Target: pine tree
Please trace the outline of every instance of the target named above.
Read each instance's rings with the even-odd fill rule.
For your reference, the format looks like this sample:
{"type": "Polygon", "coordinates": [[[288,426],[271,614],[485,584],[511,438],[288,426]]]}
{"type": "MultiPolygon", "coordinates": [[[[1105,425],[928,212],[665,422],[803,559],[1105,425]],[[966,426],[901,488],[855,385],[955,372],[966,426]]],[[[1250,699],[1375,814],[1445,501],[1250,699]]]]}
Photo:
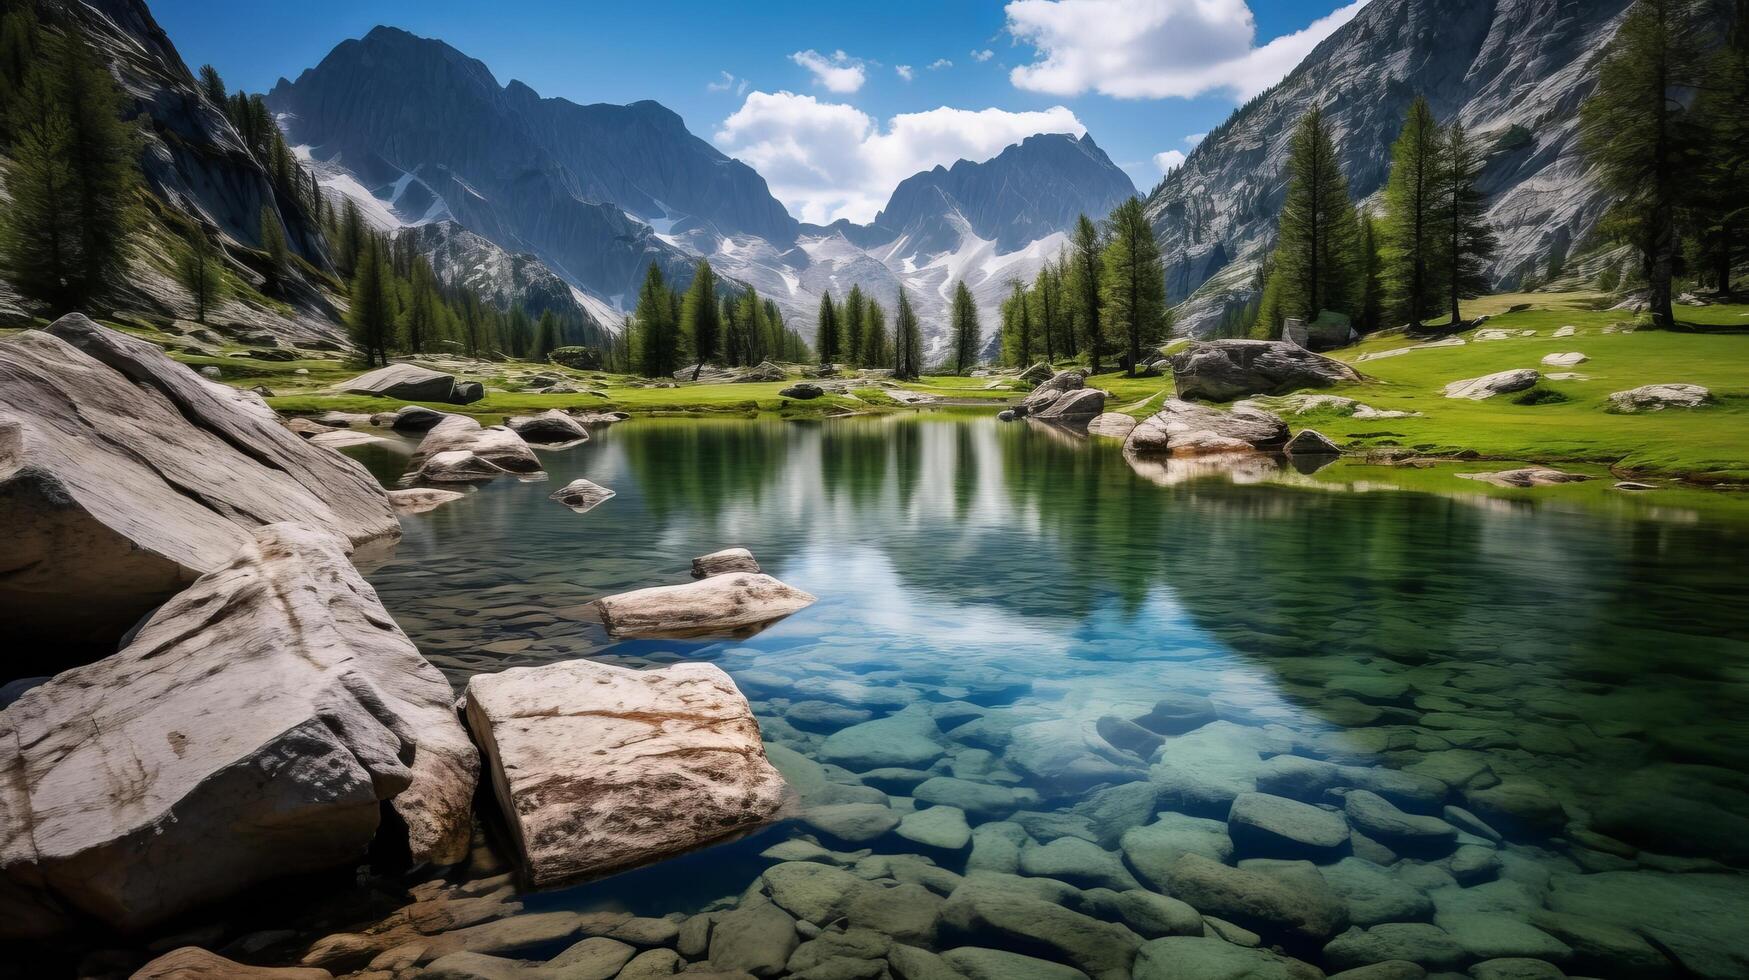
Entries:
{"type": "Polygon", "coordinates": [[[512,307],[509,313],[507,346],[511,355],[524,359],[534,347],[533,322],[523,305],[517,302],[512,307]]]}
{"type": "Polygon", "coordinates": [[[18,291],[47,303],[57,312],[70,311],[79,299],[73,282],[80,264],[80,238],[78,232],[78,195],[70,161],[72,129],[46,71],[39,69],[29,72],[9,114],[15,134],[12,150],[14,161],[7,176],[8,206],[0,210],[0,265],[18,291]]]}
{"type": "Polygon", "coordinates": [[[841,317],[843,324],[845,360],[854,367],[859,365],[864,345],[866,298],[859,285],[853,284],[845,299],[841,311],[841,317]]]}
{"type": "Polygon", "coordinates": [[[837,308],[833,301],[829,292],[822,292],[817,321],[817,328],[815,348],[822,366],[832,366],[841,358],[841,330],[837,308]]]}
{"type": "Polygon", "coordinates": [[[1622,21],[1599,72],[1597,87],[1581,108],[1581,143],[1598,171],[1600,184],[1614,199],[1610,224],[1623,230],[1640,253],[1648,291],[1648,312],[1655,327],[1673,327],[1672,284],[1678,261],[1677,209],[1682,190],[1698,171],[1687,129],[1680,92],[1697,85],[1701,59],[1694,0],[1636,0],[1622,21]]]}
{"type": "Polygon", "coordinates": [[[209,311],[218,302],[222,289],[222,277],[213,246],[209,240],[205,229],[197,229],[191,236],[189,246],[179,259],[178,268],[179,276],[195,305],[195,320],[199,323],[205,323],[209,311]]]}
{"type": "Polygon", "coordinates": [[[1376,222],[1371,215],[1361,214],[1359,218],[1360,228],[1357,236],[1359,251],[1358,269],[1359,283],[1355,325],[1358,332],[1367,333],[1380,329],[1384,321],[1385,288],[1383,278],[1383,259],[1376,222]]]}
{"type": "Polygon", "coordinates": [[[1103,241],[1095,223],[1084,214],[1079,216],[1070,244],[1067,292],[1067,303],[1076,328],[1088,353],[1091,373],[1098,373],[1101,369],[1101,351],[1103,332],[1101,313],[1100,279],[1103,268],[1103,241]]]}
{"type": "Polygon", "coordinates": [[[1445,242],[1445,255],[1451,322],[1456,327],[1461,321],[1460,300],[1485,294],[1491,285],[1485,272],[1498,247],[1496,237],[1485,219],[1485,197],[1477,187],[1476,182],[1486,161],[1460,122],[1454,121],[1445,133],[1444,165],[1440,190],[1440,219],[1445,242]]]}
{"type": "Polygon", "coordinates": [[[657,264],[651,263],[648,267],[634,315],[637,323],[638,365],[640,372],[647,377],[670,377],[679,366],[681,340],[673,297],[657,264]]]}
{"type": "Polygon", "coordinates": [[[531,359],[540,362],[545,362],[553,351],[562,345],[561,334],[561,325],[557,314],[551,309],[546,309],[540,316],[535,329],[535,338],[531,359]]]}
{"type": "MultiPolygon", "coordinates": [[[[1346,180],[1341,171],[1328,124],[1320,108],[1313,108],[1302,118],[1293,135],[1288,163],[1290,179],[1280,218],[1274,275],[1279,276],[1280,308],[1284,316],[1315,318],[1323,310],[1347,311],[1353,266],[1355,220],[1346,180]]],[[[1270,324],[1272,334],[1280,324],[1270,324]]]]}
{"type": "Polygon", "coordinates": [[[1125,346],[1129,375],[1134,376],[1142,362],[1142,346],[1158,343],[1166,334],[1169,326],[1159,246],[1139,198],[1132,196],[1114,210],[1110,219],[1111,235],[1104,252],[1104,274],[1102,278],[1103,319],[1110,335],[1125,346]]]}
{"type": "Polygon", "coordinates": [[[889,341],[887,334],[884,309],[878,302],[870,298],[866,305],[864,329],[864,342],[861,363],[866,366],[886,365],[890,360],[889,341]]]}
{"type": "Polygon", "coordinates": [[[1449,189],[1454,186],[1448,178],[1448,144],[1425,98],[1417,98],[1409,109],[1401,132],[1392,149],[1392,165],[1385,191],[1384,243],[1385,276],[1391,309],[1414,329],[1431,317],[1444,298],[1452,237],[1449,189]]]}
{"type": "Polygon", "coordinates": [[[384,255],[385,248],[370,235],[361,246],[351,287],[348,323],[353,343],[365,353],[367,365],[388,364],[388,346],[394,322],[393,300],[390,295],[391,273],[384,255]]]}
{"type": "Polygon", "coordinates": [[[228,94],[224,83],[217,69],[212,64],[203,64],[199,70],[199,80],[201,89],[207,100],[222,111],[226,108],[228,100],[228,94]]]}
{"type": "Polygon", "coordinates": [[[1030,313],[1026,287],[1017,279],[1011,279],[1010,284],[1010,295],[1002,306],[1003,326],[1003,346],[1007,361],[1024,368],[1031,363],[1035,330],[1030,313]]]}
{"type": "Polygon", "coordinates": [[[965,375],[977,364],[980,329],[975,302],[964,281],[960,280],[956,283],[950,310],[950,330],[952,341],[954,371],[956,375],[965,375]]]}
{"type": "Polygon", "coordinates": [[[692,380],[697,380],[705,363],[720,359],[722,328],[715,275],[708,261],[700,260],[695,271],[693,281],[685,295],[681,316],[681,329],[692,346],[693,355],[696,359],[692,380]]]}
{"type": "Polygon", "coordinates": [[[353,198],[348,197],[344,199],[338,223],[338,236],[335,260],[336,265],[342,273],[349,274],[354,271],[360,251],[364,245],[367,235],[362,216],[353,198]]]}
{"type": "Polygon", "coordinates": [[[919,323],[909,300],[907,289],[900,287],[895,318],[895,355],[894,366],[895,378],[899,380],[913,380],[921,376],[922,345],[919,323]]]}
{"type": "Polygon", "coordinates": [[[1724,41],[1707,64],[1706,80],[1694,108],[1701,143],[1706,149],[1688,209],[1700,243],[1699,258],[1708,267],[1713,286],[1721,294],[1731,294],[1733,265],[1742,250],[1745,228],[1749,226],[1749,0],[1734,0],[1724,41]]]}
{"type": "Polygon", "coordinates": [[[10,5],[0,17],[0,136],[12,132],[12,126],[9,116],[14,102],[22,91],[26,77],[35,61],[40,26],[34,11],[29,4],[10,5]]]}
{"type": "Polygon", "coordinates": [[[748,326],[743,317],[745,305],[741,298],[732,293],[722,297],[719,314],[723,325],[723,354],[725,362],[732,366],[744,366],[750,363],[746,359],[748,347],[748,326]]]}
{"type": "Polygon", "coordinates": [[[1033,306],[1032,317],[1036,321],[1038,333],[1066,356],[1073,355],[1075,348],[1071,317],[1067,316],[1063,268],[1055,262],[1046,262],[1036,276],[1029,294],[1029,300],[1033,306]]]}
{"type": "Polygon", "coordinates": [[[415,354],[423,353],[436,338],[441,317],[440,302],[436,292],[434,276],[424,259],[420,258],[412,267],[408,282],[408,302],[402,314],[403,348],[415,354]]]}
{"type": "Polygon", "coordinates": [[[290,260],[286,242],[279,217],[272,207],[263,206],[259,215],[259,237],[261,246],[267,257],[267,285],[271,288],[277,287],[288,273],[290,260]]]}

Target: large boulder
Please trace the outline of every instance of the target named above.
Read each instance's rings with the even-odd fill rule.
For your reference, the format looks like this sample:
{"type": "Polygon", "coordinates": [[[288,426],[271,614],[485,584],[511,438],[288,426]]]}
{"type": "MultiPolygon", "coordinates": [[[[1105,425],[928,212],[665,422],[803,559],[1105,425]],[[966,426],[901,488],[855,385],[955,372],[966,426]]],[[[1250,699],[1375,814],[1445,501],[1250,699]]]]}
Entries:
{"type": "Polygon", "coordinates": [[[1286,318],[1283,323],[1282,340],[1294,343],[1311,351],[1326,351],[1353,344],[1359,337],[1347,315],[1325,309],[1315,320],[1308,322],[1301,318],[1286,318]]]}
{"type": "Polygon", "coordinates": [[[340,389],[343,393],[395,398],[411,401],[450,402],[454,394],[455,379],[452,375],[409,363],[395,363],[368,372],[341,384],[340,389]]]}
{"type": "Polygon", "coordinates": [[[1170,358],[1178,397],[1222,402],[1257,394],[1284,394],[1304,388],[1325,387],[1364,379],[1353,367],[1288,342],[1232,339],[1196,342],[1170,358]]]}
{"type": "Polygon", "coordinates": [[[1080,388],[1065,392],[1031,415],[1035,419],[1061,424],[1087,424],[1102,414],[1106,397],[1104,391],[1088,388],[1080,388]]]}
{"type": "Polygon", "coordinates": [[[1055,401],[1067,393],[1083,389],[1085,381],[1085,374],[1077,370],[1065,370],[1054,375],[1039,384],[1013,410],[1016,417],[1024,417],[1037,414],[1047,408],[1055,401]]]}
{"type": "Polygon", "coordinates": [[[449,415],[429,430],[416,449],[409,463],[407,482],[426,480],[457,482],[509,474],[529,476],[542,472],[542,465],[538,457],[522,437],[506,426],[482,427],[476,419],[463,415],[449,415]]]}
{"type": "Polygon", "coordinates": [[[805,381],[798,382],[783,389],[778,393],[783,397],[804,400],[809,400],[821,397],[826,393],[820,385],[805,381]]]}
{"type": "Polygon", "coordinates": [[[781,805],[785,780],[767,760],[750,706],[731,679],[713,664],[689,663],[640,672],[581,659],[474,676],[468,684],[466,716],[484,753],[500,804],[531,881],[538,886],[630,868],[679,853],[764,823],[781,805]]]}
{"type": "Polygon", "coordinates": [[[531,444],[568,444],[586,441],[589,437],[586,428],[567,413],[557,409],[552,409],[537,415],[512,417],[506,420],[505,426],[531,444]]]}
{"type": "Polygon", "coordinates": [[[1088,435],[1126,440],[1138,423],[1134,417],[1120,413],[1104,413],[1095,417],[1088,425],[1088,435]]]}
{"type": "Polygon", "coordinates": [[[647,588],[605,597],[595,601],[609,635],[620,637],[693,635],[729,631],[760,625],[792,614],[816,602],[816,597],[765,574],[738,573],[712,576],[687,584],[647,588]]]}
{"type": "Polygon", "coordinates": [[[758,365],[744,369],[728,380],[738,383],[780,382],[786,380],[787,375],[783,368],[769,361],[763,361],[758,365]]]}
{"type": "MultiPolygon", "coordinates": [[[[0,877],[119,929],[138,929],[271,878],[340,866],[363,855],[379,828],[384,800],[393,804],[415,860],[454,864],[468,853],[478,756],[455,717],[450,686],[393,623],[334,535],[291,523],[258,528],[240,552],[158,609],[123,650],[103,660],[65,672],[24,694],[0,714],[0,877]]],[[[32,920],[5,914],[0,933],[32,920]]]]}
{"type": "Polygon", "coordinates": [[[30,330],[0,341],[0,612],[15,656],[46,643],[53,650],[110,653],[127,627],[203,574],[219,569],[250,541],[252,528],[286,520],[331,530],[356,547],[393,541],[400,525],[383,489],[359,463],[307,442],[248,394],[206,380],[151,345],[72,313],[44,331],[30,330]]]}
{"type": "Polygon", "coordinates": [[[1238,408],[1230,412],[1174,398],[1167,401],[1161,411],[1135,426],[1125,445],[1126,450],[1138,454],[1205,455],[1223,453],[1281,450],[1289,440],[1289,428],[1279,417],[1259,409],[1238,408]]]}

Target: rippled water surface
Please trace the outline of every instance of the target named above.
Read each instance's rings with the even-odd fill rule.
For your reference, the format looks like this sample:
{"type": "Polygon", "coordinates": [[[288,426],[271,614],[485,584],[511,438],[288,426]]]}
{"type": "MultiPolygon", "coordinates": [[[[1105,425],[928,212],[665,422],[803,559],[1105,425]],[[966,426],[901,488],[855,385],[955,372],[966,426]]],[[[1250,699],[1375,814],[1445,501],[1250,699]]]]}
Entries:
{"type": "MultiPolygon", "coordinates": [[[[1329,971],[1403,957],[1449,973],[1508,956],[1541,959],[1574,976],[1749,975],[1749,802],[1749,537],[1740,526],[1642,520],[1502,502],[1400,493],[1351,494],[1206,481],[1164,488],[1135,475],[1115,447],[982,419],[907,417],[806,423],[639,420],[601,431],[583,446],[543,454],[551,482],[493,484],[433,513],[408,518],[398,555],[371,577],[398,622],[459,687],[470,673],[582,656],[638,666],[701,658],[724,667],[748,695],[777,761],[810,807],[877,801],[897,812],[959,803],[974,830],[970,849],[925,821],[865,839],[804,816],[672,863],[525,900],[528,907],[620,908],[648,915],[730,909],[765,869],[798,857],[890,886],[893,878],[944,895],[969,871],[1063,881],[1079,892],[1031,888],[1055,904],[1153,940],[1168,928],[1123,893],[1172,893],[1209,918],[1208,934],[1276,947],[1329,971]],[[613,591],[687,581],[692,557],[728,546],[748,546],[768,572],[819,597],[814,606],[751,637],[705,641],[610,641],[586,604],[613,591]],[[1223,827],[1236,794],[1259,789],[1375,829],[1326,846],[1294,809],[1260,811],[1263,827],[1223,827]],[[546,499],[551,490],[582,476],[618,493],[585,515],[546,499]],[[1398,827],[1355,801],[1356,789],[1436,821],[1398,827]],[[1245,876],[1180,858],[1185,851],[1244,868],[1245,876]]],[[[1016,951],[1115,977],[1123,966],[958,910],[904,941],[941,952],[965,945],[1016,951]]],[[[1208,946],[1143,946],[1136,977],[1215,975],[1208,946]]],[[[380,446],[362,456],[387,481],[402,458],[380,446]]],[[[971,974],[978,956],[949,958],[971,974]]]]}

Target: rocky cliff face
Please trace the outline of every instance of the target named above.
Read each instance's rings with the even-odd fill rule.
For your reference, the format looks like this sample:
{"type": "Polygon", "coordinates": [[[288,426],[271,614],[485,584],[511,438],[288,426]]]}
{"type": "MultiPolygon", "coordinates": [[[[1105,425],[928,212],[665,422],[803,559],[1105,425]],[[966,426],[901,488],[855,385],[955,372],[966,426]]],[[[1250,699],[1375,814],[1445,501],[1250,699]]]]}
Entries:
{"type": "Polygon", "coordinates": [[[1595,85],[1597,63],[1630,0],[1376,0],[1324,42],[1291,75],[1217,128],[1149,197],[1148,208],[1167,255],[1168,284],[1173,302],[1191,301],[1180,310],[1179,328],[1201,334],[1217,325],[1224,310],[1251,297],[1251,269],[1273,243],[1277,214],[1285,192],[1288,141],[1296,121],[1313,105],[1323,105],[1333,122],[1352,194],[1362,200],[1380,191],[1388,173],[1390,148],[1410,101],[1423,94],[1441,121],[1460,119],[1490,154],[1481,182],[1501,247],[1491,271],[1497,284],[1511,285],[1527,265],[1580,240],[1593,228],[1606,206],[1578,150],[1577,109],[1595,85]]]}
{"type": "Polygon", "coordinates": [[[583,323],[592,343],[601,343],[607,336],[602,323],[581,303],[574,289],[532,254],[511,252],[451,221],[439,221],[420,225],[403,233],[411,236],[414,249],[428,259],[437,278],[447,286],[464,286],[503,311],[518,303],[534,318],[549,310],[563,317],[583,323]]]}

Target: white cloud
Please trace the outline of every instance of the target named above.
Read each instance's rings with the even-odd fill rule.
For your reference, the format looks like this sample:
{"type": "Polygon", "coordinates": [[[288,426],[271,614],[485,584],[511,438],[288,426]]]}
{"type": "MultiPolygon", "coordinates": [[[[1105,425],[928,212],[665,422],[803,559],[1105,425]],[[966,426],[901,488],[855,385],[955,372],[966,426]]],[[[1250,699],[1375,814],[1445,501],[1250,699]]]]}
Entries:
{"type": "Polygon", "coordinates": [[[1183,140],[1184,144],[1191,148],[1195,148],[1209,135],[1205,132],[1192,134],[1185,136],[1183,140]]]}
{"type": "Polygon", "coordinates": [[[895,66],[895,73],[903,80],[909,82],[914,78],[914,69],[909,65],[901,64],[895,66]]]}
{"type": "Polygon", "coordinates": [[[719,71],[719,80],[707,83],[706,90],[712,92],[719,92],[734,91],[739,95],[744,95],[750,86],[749,80],[743,78],[739,78],[727,71],[719,71]]]}
{"type": "Polygon", "coordinates": [[[933,62],[928,66],[929,70],[939,70],[953,68],[953,62],[945,58],[939,58],[933,62]]]}
{"type": "Polygon", "coordinates": [[[863,60],[849,57],[844,51],[838,50],[827,56],[810,49],[790,55],[791,60],[812,73],[816,84],[824,87],[831,92],[845,94],[857,92],[866,81],[866,72],[863,60]]]}
{"type": "Polygon", "coordinates": [[[1242,101],[1279,82],[1321,41],[1354,17],[1369,0],[1353,0],[1302,30],[1256,46],[1256,23],[1246,0],[1010,0],[1005,9],[1009,34],[1035,49],[1037,61],[1011,69],[1010,80],[1018,88],[1066,97],[1092,91],[1118,98],[1190,97],[1225,89],[1242,101]]]}
{"type": "Polygon", "coordinates": [[[982,63],[988,61],[994,56],[994,52],[989,49],[983,49],[979,50],[973,50],[969,53],[971,58],[976,62],[982,63]]]}
{"type": "Polygon", "coordinates": [[[741,108],[724,120],[713,137],[719,148],[755,167],[768,182],[773,193],[801,220],[823,224],[843,217],[860,223],[871,220],[900,181],[919,171],[965,159],[987,160],[1009,145],[1036,133],[1085,134],[1085,128],[1070,110],[1059,105],[1043,111],[1013,112],[998,109],[970,110],[945,107],[893,116],[884,125],[851,105],[820,101],[809,94],[750,92],[741,108]]]}
{"type": "Polygon", "coordinates": [[[1172,149],[1155,154],[1152,159],[1157,168],[1163,173],[1183,165],[1186,159],[1186,154],[1176,149],[1172,149]]]}

